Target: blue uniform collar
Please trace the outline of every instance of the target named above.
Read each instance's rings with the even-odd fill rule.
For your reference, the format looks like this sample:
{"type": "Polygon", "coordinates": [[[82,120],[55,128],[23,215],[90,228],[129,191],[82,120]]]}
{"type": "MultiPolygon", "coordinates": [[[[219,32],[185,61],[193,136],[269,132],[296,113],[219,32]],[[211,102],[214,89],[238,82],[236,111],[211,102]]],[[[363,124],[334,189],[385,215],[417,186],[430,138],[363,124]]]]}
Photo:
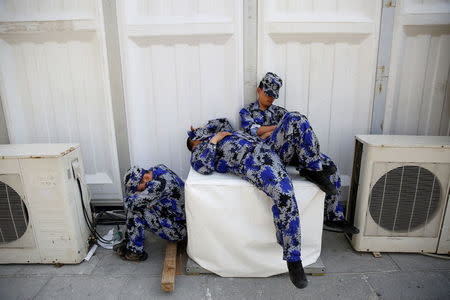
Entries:
{"type": "Polygon", "coordinates": [[[252,103],[250,109],[253,111],[257,110],[263,112],[261,113],[266,113],[264,112],[269,111],[270,113],[274,113],[274,104],[270,105],[266,110],[267,111],[263,111],[260,107],[259,104],[259,100],[257,99],[256,101],[252,103]]]}

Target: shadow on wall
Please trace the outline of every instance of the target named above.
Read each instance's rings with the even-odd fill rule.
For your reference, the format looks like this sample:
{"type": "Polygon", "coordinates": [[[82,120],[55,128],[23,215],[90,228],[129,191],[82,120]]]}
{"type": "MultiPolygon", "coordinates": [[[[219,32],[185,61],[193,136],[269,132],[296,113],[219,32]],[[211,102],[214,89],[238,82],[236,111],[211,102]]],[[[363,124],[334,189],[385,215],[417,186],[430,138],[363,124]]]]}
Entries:
{"type": "Polygon", "coordinates": [[[2,103],[1,96],[0,99],[0,144],[9,144],[9,140],[8,133],[6,127],[6,123],[2,103]]]}

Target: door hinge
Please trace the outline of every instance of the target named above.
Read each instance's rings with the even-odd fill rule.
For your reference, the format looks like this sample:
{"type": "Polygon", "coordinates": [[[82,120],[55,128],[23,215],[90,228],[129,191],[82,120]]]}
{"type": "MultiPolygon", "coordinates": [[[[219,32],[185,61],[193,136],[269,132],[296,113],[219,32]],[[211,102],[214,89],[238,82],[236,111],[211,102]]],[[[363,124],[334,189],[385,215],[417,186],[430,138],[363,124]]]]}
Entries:
{"type": "Polygon", "coordinates": [[[388,78],[389,76],[389,70],[383,65],[381,66],[377,66],[376,73],[376,80],[382,80],[384,78],[388,78]]]}
{"type": "Polygon", "coordinates": [[[387,7],[396,7],[396,4],[397,0],[385,0],[384,2],[384,6],[387,7]]]}

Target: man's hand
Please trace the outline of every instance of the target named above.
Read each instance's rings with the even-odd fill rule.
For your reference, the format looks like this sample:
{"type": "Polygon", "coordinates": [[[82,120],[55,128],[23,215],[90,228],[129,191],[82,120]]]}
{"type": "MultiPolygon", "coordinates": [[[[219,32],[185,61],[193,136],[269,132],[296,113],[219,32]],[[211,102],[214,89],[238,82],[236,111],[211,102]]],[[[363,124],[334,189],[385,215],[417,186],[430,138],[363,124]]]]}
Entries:
{"type": "Polygon", "coordinates": [[[203,126],[196,128],[194,128],[191,124],[190,129],[192,131],[193,131],[200,128],[205,128],[203,126]]]}
{"type": "Polygon", "coordinates": [[[275,129],[276,127],[276,125],[271,125],[273,126],[260,126],[257,131],[257,135],[263,139],[267,138],[275,129]],[[263,137],[266,133],[270,133],[267,136],[263,137]]]}
{"type": "Polygon", "coordinates": [[[272,131],[267,132],[261,135],[260,138],[264,140],[268,138],[273,133],[273,129],[272,131]]]}
{"type": "Polygon", "coordinates": [[[215,144],[216,144],[221,141],[224,137],[231,135],[233,133],[223,131],[221,132],[219,132],[212,137],[210,141],[210,143],[215,144]]]}

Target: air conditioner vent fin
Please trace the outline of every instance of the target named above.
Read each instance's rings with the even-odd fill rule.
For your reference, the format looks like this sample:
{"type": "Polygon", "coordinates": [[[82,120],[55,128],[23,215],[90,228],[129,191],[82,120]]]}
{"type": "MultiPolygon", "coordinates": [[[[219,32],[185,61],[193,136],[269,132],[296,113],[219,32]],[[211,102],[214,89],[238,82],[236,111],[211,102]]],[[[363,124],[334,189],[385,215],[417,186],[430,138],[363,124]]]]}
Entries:
{"type": "Polygon", "coordinates": [[[5,183],[0,181],[0,243],[8,243],[18,239],[26,232],[28,224],[28,213],[25,204],[17,192],[5,183]]]}
{"type": "Polygon", "coordinates": [[[383,228],[389,231],[403,233],[412,231],[426,224],[438,212],[441,190],[439,181],[433,173],[426,169],[418,166],[412,166],[408,165],[391,170],[380,178],[373,187],[371,193],[369,211],[374,221],[383,228]]]}

